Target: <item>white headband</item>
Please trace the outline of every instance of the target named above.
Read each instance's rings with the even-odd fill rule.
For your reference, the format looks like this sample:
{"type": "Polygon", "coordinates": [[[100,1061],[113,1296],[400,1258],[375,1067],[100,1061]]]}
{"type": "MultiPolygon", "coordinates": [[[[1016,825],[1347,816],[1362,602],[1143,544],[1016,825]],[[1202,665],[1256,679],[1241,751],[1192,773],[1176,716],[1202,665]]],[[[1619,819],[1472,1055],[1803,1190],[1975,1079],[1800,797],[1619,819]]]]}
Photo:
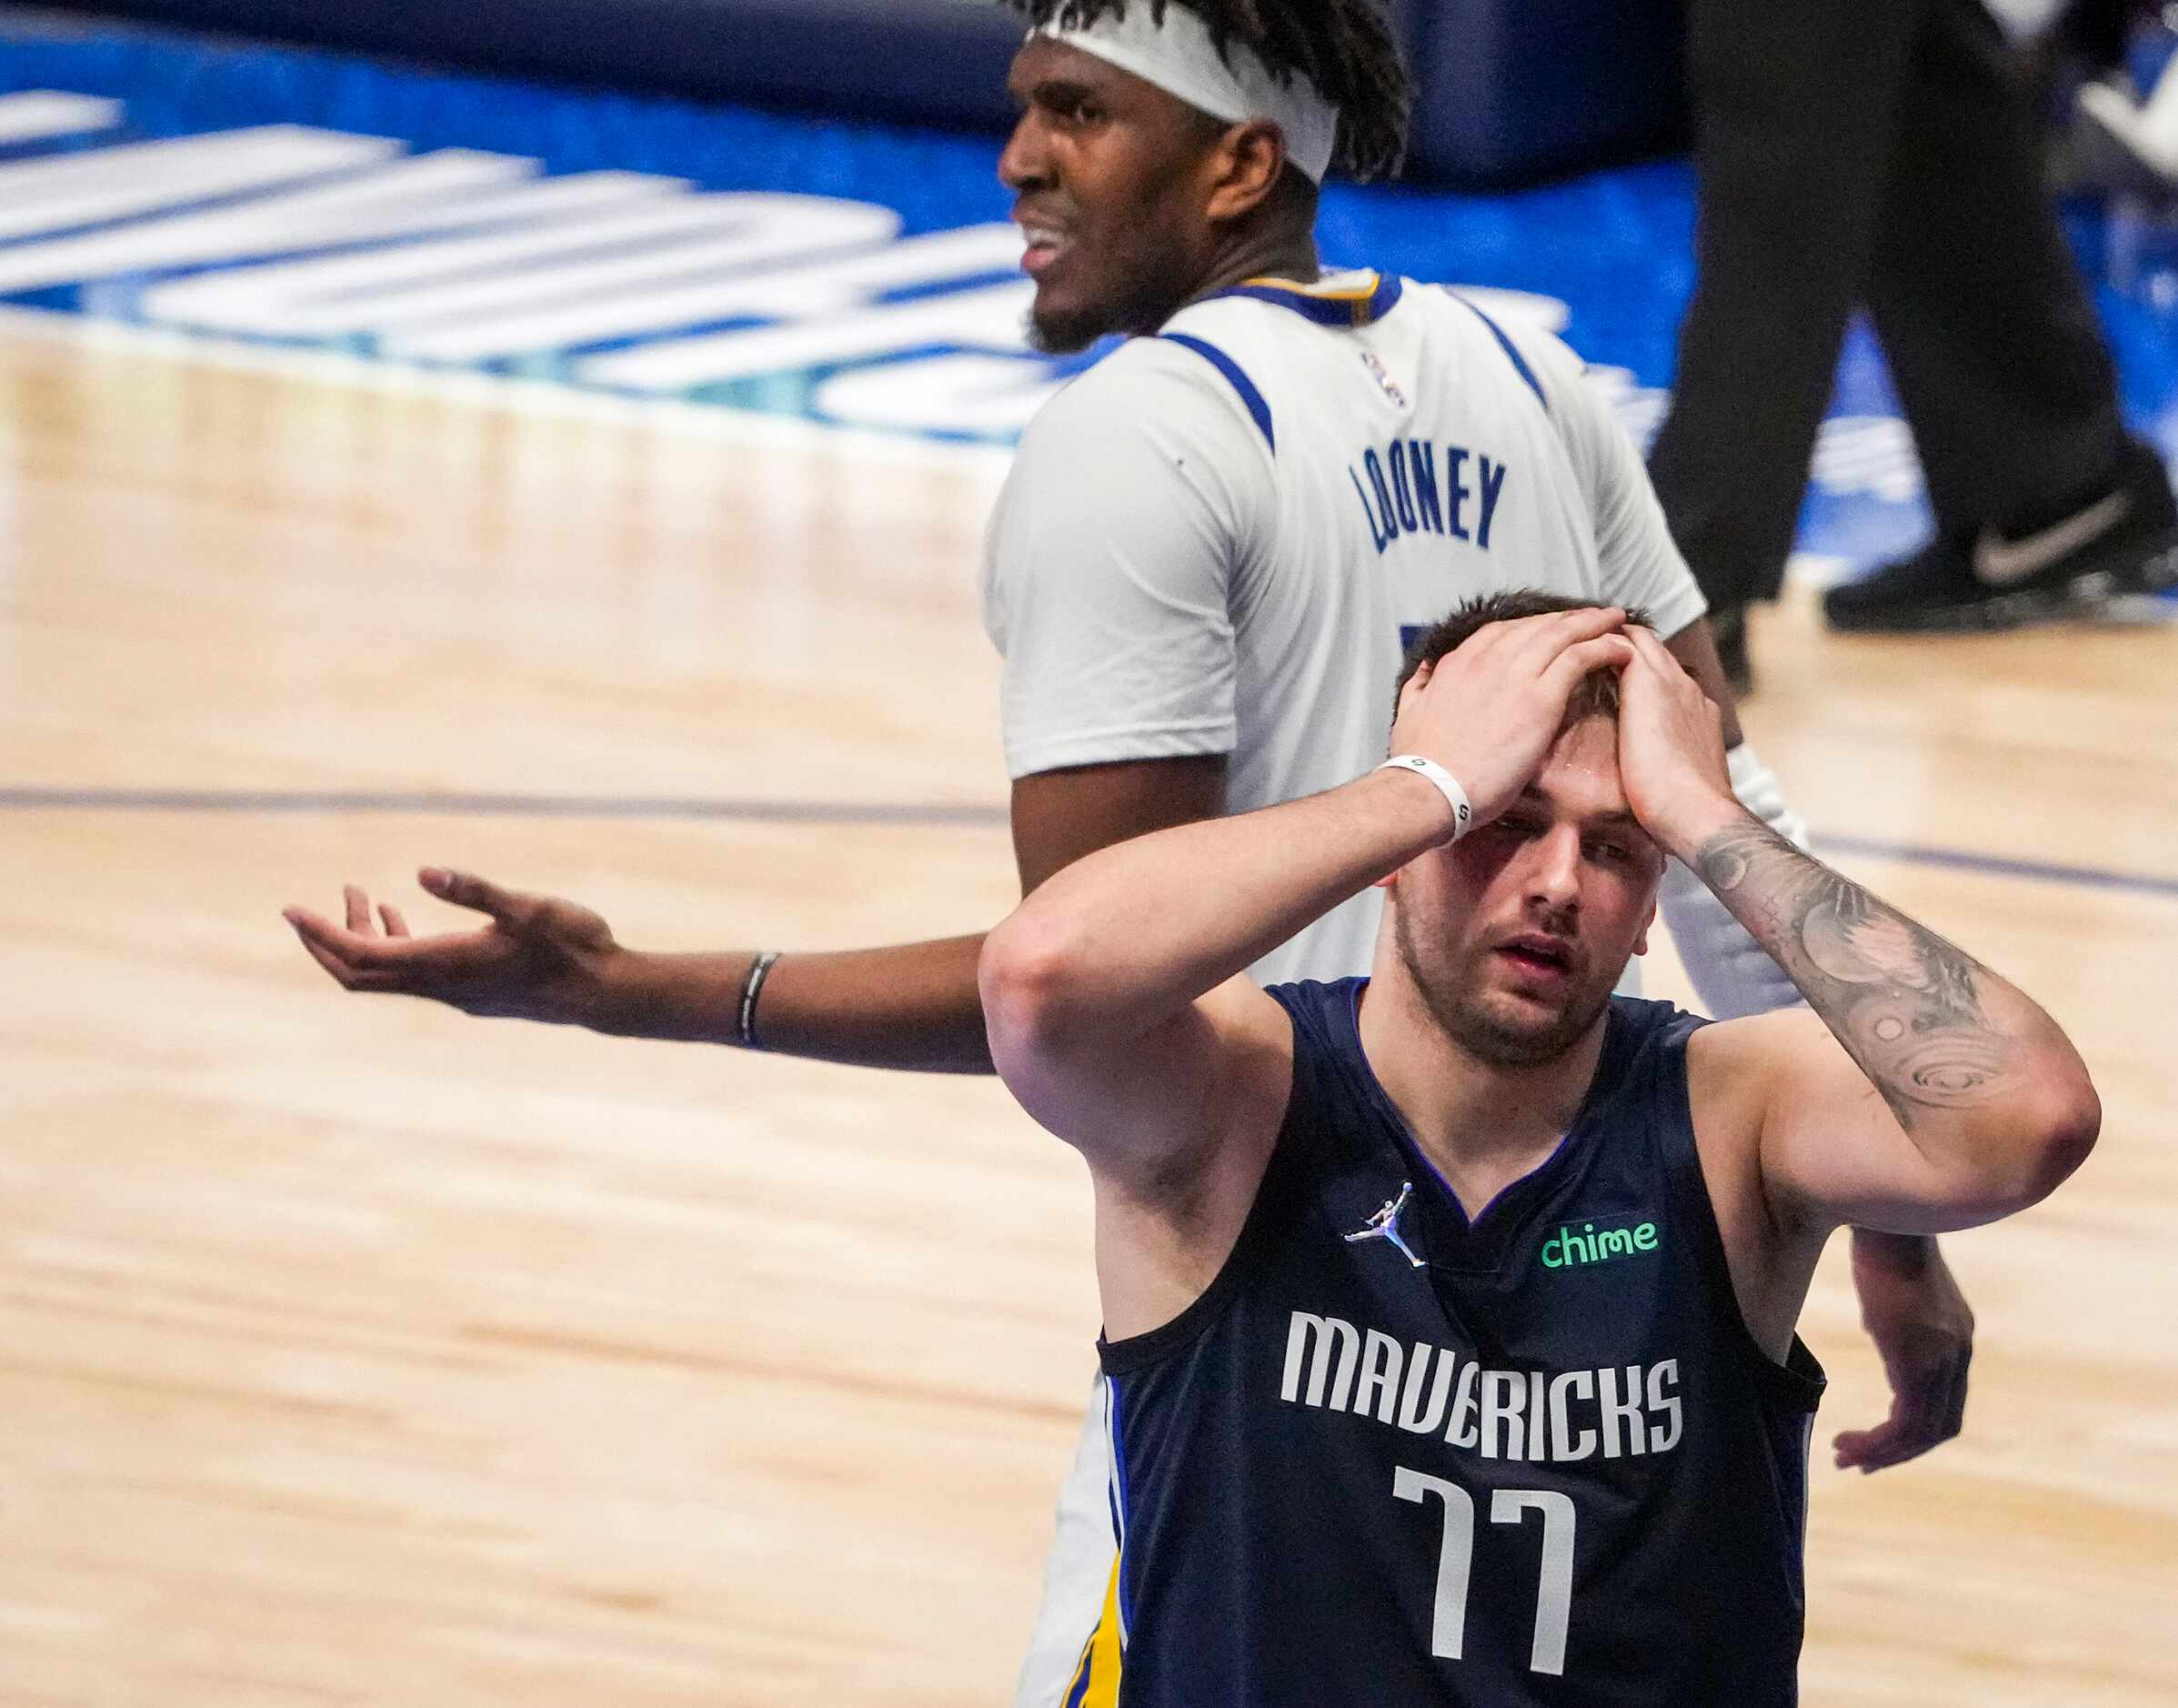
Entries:
{"type": "Polygon", "coordinates": [[[1088,26],[1064,26],[1056,19],[1030,32],[1085,51],[1160,88],[1212,116],[1231,123],[1269,122],[1280,130],[1290,161],[1312,181],[1320,183],[1333,159],[1339,112],[1306,76],[1295,72],[1290,85],[1282,85],[1252,51],[1233,42],[1221,58],[1205,22],[1187,5],[1167,0],[1161,28],[1153,19],[1151,0],[1132,0],[1122,16],[1105,12],[1088,26]]]}

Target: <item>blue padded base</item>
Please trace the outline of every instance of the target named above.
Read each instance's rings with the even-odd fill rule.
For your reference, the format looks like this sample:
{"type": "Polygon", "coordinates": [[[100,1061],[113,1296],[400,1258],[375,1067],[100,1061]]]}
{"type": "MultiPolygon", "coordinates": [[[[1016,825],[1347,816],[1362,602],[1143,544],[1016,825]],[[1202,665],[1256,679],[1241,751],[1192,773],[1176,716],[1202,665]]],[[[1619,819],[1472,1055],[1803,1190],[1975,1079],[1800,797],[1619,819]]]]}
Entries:
{"type": "Polygon", "coordinates": [[[1023,34],[1019,14],[959,0],[494,0],[483,5],[418,4],[416,0],[99,0],[84,8],[146,20],[602,85],[954,123],[996,125],[1009,117],[1004,75],[1023,34]]]}
{"type": "MultiPolygon", "coordinates": [[[[979,0],[493,0],[486,5],[418,4],[409,0],[95,0],[81,8],[158,22],[626,88],[954,125],[1000,126],[1010,117],[1004,75],[1023,32],[1019,13],[979,0]]],[[[1628,157],[1671,143],[1683,126],[1679,0],[1393,0],[1393,17],[1407,40],[1418,92],[1410,173],[1480,187],[1511,185],[1628,157]]]]}

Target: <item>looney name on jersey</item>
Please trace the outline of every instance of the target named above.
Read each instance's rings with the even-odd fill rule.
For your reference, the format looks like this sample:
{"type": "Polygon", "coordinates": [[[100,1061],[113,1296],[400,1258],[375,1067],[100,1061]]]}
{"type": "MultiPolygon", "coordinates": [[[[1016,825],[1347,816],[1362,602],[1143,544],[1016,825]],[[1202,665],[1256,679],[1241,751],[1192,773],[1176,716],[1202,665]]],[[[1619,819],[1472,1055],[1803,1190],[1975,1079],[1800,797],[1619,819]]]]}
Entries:
{"type": "Polygon", "coordinates": [[[1417,439],[1394,439],[1381,450],[1370,447],[1348,470],[1369,522],[1372,539],[1379,555],[1400,538],[1426,533],[1471,542],[1480,549],[1490,549],[1492,525],[1508,474],[1507,466],[1465,447],[1417,439]]]}
{"type": "Polygon", "coordinates": [[[1682,1439],[1683,1413],[1678,1360],[1554,1372],[1490,1370],[1430,1342],[1402,1343],[1375,1328],[1362,1331],[1338,1317],[1291,1312],[1280,1396],[1284,1402],[1364,1416],[1417,1435],[1442,1432],[1447,1444],[1484,1458],[1531,1462],[1564,1462],[1666,1452],[1682,1439]]]}

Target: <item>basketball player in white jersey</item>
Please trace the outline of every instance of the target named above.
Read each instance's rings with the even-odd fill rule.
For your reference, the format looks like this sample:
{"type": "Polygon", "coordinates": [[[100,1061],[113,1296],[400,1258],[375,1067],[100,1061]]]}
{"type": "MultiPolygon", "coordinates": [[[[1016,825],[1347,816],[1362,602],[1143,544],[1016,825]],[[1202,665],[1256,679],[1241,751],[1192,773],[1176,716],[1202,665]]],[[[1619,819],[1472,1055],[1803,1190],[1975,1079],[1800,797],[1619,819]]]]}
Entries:
{"type": "MultiPolygon", "coordinates": [[[[1373,0],[1020,0],[1033,27],[1010,79],[1024,114],[999,165],[1028,240],[1039,344],[1063,352],[1118,332],[1131,339],[1057,397],[1030,426],[993,519],[983,583],[987,626],[1005,658],[1002,717],[1023,892],[1089,851],[1155,829],[1335,788],[1383,755],[1406,629],[1430,625],[1460,598],[1522,586],[1651,611],[1675,654],[1725,710],[1735,787],[1765,822],[1799,836],[1772,777],[1741,739],[1695,586],[1666,530],[1637,452],[1557,339],[1494,320],[1450,292],[1370,272],[1322,273],[1313,236],[1319,183],[1332,164],[1364,178],[1397,165],[1408,109],[1406,73],[1373,0]]],[[[588,909],[430,869],[427,891],[491,916],[485,930],[419,939],[351,888],[346,929],[297,909],[289,916],[309,950],[345,988],[427,996],[474,1013],[577,1023],[612,1033],[726,1042],[842,1062],[956,1072],[990,1070],[975,977],[980,936],[849,953],[660,955],[627,950],[588,909]]],[[[1862,1240],[1854,1249],[1864,1308],[1897,1392],[1889,1421],[1838,1440],[1841,1462],[1874,1469],[1926,1450],[1958,1431],[1972,1321],[1931,1242],[1862,1240]]],[[[1060,1703],[1111,1575],[1101,1429],[1090,1427],[1069,1483],[1021,1703],[1060,1703]]],[[[1792,1001],[1792,985],[1698,882],[1679,872],[1665,890],[1665,917],[1707,1008],[1725,1019],[1792,1001]]],[[[1366,971],[1378,918],[1374,894],[1339,909],[1252,970],[1264,983],[1366,971]]]]}

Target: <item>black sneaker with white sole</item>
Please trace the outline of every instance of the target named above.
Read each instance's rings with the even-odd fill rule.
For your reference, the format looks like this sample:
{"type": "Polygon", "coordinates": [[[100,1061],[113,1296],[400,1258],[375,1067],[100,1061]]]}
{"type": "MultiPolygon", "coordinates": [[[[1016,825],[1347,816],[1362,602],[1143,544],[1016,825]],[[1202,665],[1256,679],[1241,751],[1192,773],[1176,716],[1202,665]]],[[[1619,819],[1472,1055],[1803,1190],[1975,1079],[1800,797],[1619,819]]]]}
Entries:
{"type": "Polygon", "coordinates": [[[1913,558],[1891,564],[1865,579],[1834,586],[1822,597],[1826,618],[1835,629],[1869,632],[1957,632],[1994,629],[2073,618],[2123,620],[2161,615],[2148,601],[2178,588],[2178,511],[2162,460],[2145,445],[2133,443],[2126,451],[2116,487],[2036,528],[2009,536],[1992,529],[1942,535],[1913,558]]]}

